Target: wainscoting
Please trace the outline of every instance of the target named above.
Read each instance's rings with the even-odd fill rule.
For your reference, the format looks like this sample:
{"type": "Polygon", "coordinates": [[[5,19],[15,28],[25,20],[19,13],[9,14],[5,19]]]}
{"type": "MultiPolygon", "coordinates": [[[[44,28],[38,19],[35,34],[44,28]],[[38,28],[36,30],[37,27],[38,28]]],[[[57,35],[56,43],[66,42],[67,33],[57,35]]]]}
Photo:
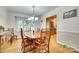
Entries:
{"type": "Polygon", "coordinates": [[[75,50],[79,51],[79,33],[69,32],[61,31],[56,32],[58,33],[57,38],[57,42],[64,45],[68,47],[74,48],[75,50]]]}

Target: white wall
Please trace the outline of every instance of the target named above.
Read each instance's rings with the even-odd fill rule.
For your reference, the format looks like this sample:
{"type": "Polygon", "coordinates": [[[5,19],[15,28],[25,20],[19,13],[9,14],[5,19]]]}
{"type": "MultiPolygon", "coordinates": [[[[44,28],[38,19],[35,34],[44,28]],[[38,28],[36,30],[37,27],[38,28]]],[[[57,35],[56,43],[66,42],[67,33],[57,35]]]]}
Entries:
{"type": "MultiPolygon", "coordinates": [[[[8,26],[12,28],[15,28],[16,30],[16,23],[15,16],[26,17],[26,18],[30,16],[29,15],[21,14],[20,13],[8,12],[8,26]]],[[[36,26],[39,27],[37,26],[38,24],[39,26],[38,22],[36,22],[37,24],[36,26]]]]}
{"type": "MultiPolygon", "coordinates": [[[[58,25],[57,24],[58,31],[68,31],[71,32],[69,31],[74,32],[79,32],[79,28],[78,25],[79,21],[78,18],[79,20],[79,11],[77,13],[78,15],[77,17],[75,17],[67,19],[63,19],[63,13],[71,10],[77,8],[79,10],[79,8],[79,7],[60,7],[56,8],[56,9],[49,12],[45,14],[42,18],[43,21],[46,21],[45,19],[47,18],[45,17],[54,16],[52,15],[57,15],[57,19],[58,25]],[[75,19],[77,20],[74,20],[75,19]],[[62,26],[62,24],[63,24],[63,25],[62,26]]],[[[47,27],[45,26],[46,24],[47,23],[43,22],[43,26],[41,27],[47,27]]]]}
{"type": "MultiPolygon", "coordinates": [[[[16,23],[15,16],[26,17],[26,18],[30,16],[28,15],[18,13],[10,12],[8,10],[8,27],[10,28],[14,28],[15,32],[15,34],[17,34],[19,38],[20,36],[20,35],[19,31],[15,31],[17,30],[16,25],[16,23]]],[[[40,27],[40,22],[35,22],[38,24],[34,27],[39,27],[40,29],[39,25],[40,27]]]]}
{"type": "Polygon", "coordinates": [[[7,11],[5,7],[1,6],[0,7],[0,26],[5,26],[3,27],[7,28],[7,11]]]}
{"type": "Polygon", "coordinates": [[[8,11],[8,22],[9,20],[8,26],[11,28],[15,28],[16,30],[16,23],[15,16],[26,17],[27,19],[28,15],[21,14],[17,13],[11,12],[8,11]]]}
{"type": "Polygon", "coordinates": [[[29,16],[27,15],[18,13],[10,12],[8,10],[8,28],[14,28],[14,33],[19,36],[17,37],[20,38],[20,33],[21,32],[17,31],[17,29],[16,23],[15,16],[25,17],[29,16]]]}
{"type": "MultiPolygon", "coordinates": [[[[79,50],[79,36],[78,38],[79,34],[79,7],[78,6],[76,7],[77,6],[72,7],[71,5],[71,7],[67,6],[61,6],[63,7],[58,7],[55,9],[45,14],[42,18],[42,20],[45,21],[46,17],[53,16],[53,15],[57,15],[57,34],[58,32],[57,36],[57,40],[59,43],[63,43],[63,44],[74,48],[78,50],[79,50]],[[77,17],[70,18],[66,19],[63,19],[63,13],[71,10],[76,9],[77,7],[78,11],[77,9],[78,13],[77,11],[77,17]],[[73,34],[72,35],[72,33],[73,33],[73,34]]],[[[43,23],[45,24],[42,24],[42,27],[45,28],[46,23],[44,22],[43,23]]]]}

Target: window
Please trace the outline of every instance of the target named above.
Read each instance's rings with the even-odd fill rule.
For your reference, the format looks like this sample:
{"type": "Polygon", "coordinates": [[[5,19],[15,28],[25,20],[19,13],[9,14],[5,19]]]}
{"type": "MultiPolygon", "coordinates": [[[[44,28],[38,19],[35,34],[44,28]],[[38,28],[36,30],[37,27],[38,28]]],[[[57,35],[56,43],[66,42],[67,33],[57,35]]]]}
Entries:
{"type": "Polygon", "coordinates": [[[40,20],[36,21],[32,20],[28,20],[28,18],[17,16],[15,16],[16,24],[16,30],[19,31],[20,31],[21,27],[22,28],[27,31],[30,30],[38,30],[36,29],[40,28],[40,23],[41,25],[40,21],[41,22],[40,20]]]}
{"type": "Polygon", "coordinates": [[[36,24],[32,21],[22,17],[15,17],[17,30],[21,30],[19,29],[22,28],[25,30],[33,30],[35,28],[33,28],[35,25],[36,24]]]}
{"type": "Polygon", "coordinates": [[[19,20],[18,22],[17,20],[17,25],[18,29],[23,28],[23,21],[19,20]]]}

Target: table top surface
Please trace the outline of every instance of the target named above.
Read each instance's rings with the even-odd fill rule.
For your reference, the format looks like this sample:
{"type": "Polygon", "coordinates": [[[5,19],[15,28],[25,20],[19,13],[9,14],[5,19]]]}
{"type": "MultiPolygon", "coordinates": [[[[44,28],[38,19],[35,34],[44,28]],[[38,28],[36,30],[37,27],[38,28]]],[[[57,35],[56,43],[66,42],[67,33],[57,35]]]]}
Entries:
{"type": "Polygon", "coordinates": [[[33,34],[35,33],[27,33],[23,34],[27,37],[34,38],[40,38],[40,36],[38,35],[33,34]]]}

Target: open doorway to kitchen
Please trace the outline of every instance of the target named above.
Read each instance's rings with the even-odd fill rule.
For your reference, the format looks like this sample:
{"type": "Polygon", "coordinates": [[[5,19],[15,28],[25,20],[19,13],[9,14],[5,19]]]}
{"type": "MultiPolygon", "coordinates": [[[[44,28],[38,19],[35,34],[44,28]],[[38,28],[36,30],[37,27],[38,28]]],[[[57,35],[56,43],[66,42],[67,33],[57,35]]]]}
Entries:
{"type": "Polygon", "coordinates": [[[46,28],[49,29],[50,29],[50,34],[52,35],[56,35],[57,33],[57,16],[55,15],[56,16],[51,16],[46,18],[46,28]]]}
{"type": "Polygon", "coordinates": [[[49,52],[52,52],[53,47],[57,41],[57,37],[56,39],[57,35],[57,16],[55,14],[54,16],[50,16],[46,18],[46,29],[48,30],[49,28],[50,32],[50,37],[51,37],[49,41],[49,52]]]}

